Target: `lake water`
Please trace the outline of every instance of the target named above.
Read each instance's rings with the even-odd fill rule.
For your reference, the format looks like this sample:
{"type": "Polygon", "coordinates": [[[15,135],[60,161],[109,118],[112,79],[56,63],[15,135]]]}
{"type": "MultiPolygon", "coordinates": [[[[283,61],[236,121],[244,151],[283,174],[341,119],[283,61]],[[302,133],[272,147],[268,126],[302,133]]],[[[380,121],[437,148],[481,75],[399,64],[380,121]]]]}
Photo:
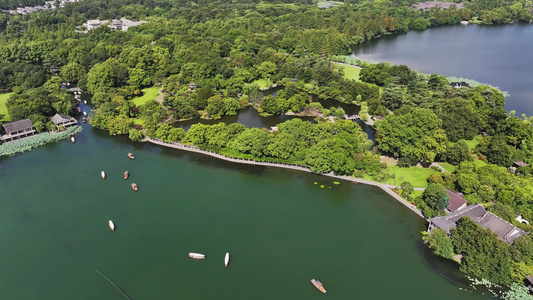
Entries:
{"type": "Polygon", "coordinates": [[[519,24],[496,26],[471,25],[464,26],[448,26],[430,29],[423,31],[413,31],[403,34],[386,36],[362,44],[355,52],[358,57],[368,60],[378,62],[388,61],[394,64],[404,64],[423,73],[434,73],[472,79],[499,87],[510,94],[505,109],[510,110],[516,110],[519,117],[523,112],[529,116],[533,116],[533,77],[531,72],[533,68],[533,57],[531,53],[533,46],[533,25],[519,24]]]}
{"type": "Polygon", "coordinates": [[[341,182],[338,186],[326,177],[281,169],[233,164],[196,154],[128,141],[127,137],[114,137],[85,124],[74,145],[67,140],[12,157],[0,159],[0,299],[125,299],[114,287],[96,272],[95,268],[110,279],[132,299],[324,299],[436,299],[493,299],[480,293],[461,290],[463,279],[454,263],[444,262],[424,251],[420,238],[426,223],[378,188],[341,182]],[[312,278],[322,281],[329,292],[324,296],[309,283],[312,278]],[[188,258],[188,252],[204,253],[208,259],[199,262],[188,258]],[[223,259],[225,252],[231,252],[230,266],[225,269],[223,259]],[[116,231],[110,232],[107,220],[115,221],[116,231]],[[139,185],[139,192],[134,192],[130,186],[133,181],[139,185]],[[131,173],[127,181],[122,177],[125,169],[131,173]],[[128,151],[136,155],[135,161],[126,157],[128,151]],[[100,179],[102,169],[107,173],[107,180],[100,179]]]}

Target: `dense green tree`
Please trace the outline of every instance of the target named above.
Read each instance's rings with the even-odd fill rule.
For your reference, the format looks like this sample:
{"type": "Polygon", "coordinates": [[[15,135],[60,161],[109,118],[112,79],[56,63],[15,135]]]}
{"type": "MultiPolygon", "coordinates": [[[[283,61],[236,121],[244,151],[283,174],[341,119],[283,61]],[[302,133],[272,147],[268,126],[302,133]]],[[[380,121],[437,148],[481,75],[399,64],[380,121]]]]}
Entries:
{"type": "Polygon", "coordinates": [[[468,217],[463,217],[457,223],[457,227],[452,230],[452,242],[455,248],[455,252],[462,254],[462,263],[460,269],[467,274],[487,279],[494,283],[509,284],[511,280],[512,265],[509,250],[509,246],[503,242],[499,241],[498,237],[488,229],[484,229],[468,217]]]}
{"type": "Polygon", "coordinates": [[[395,115],[388,115],[378,126],[379,136],[378,140],[379,144],[379,149],[384,152],[393,154],[396,157],[412,157],[424,162],[429,163],[433,162],[437,156],[445,153],[446,135],[442,129],[440,129],[442,122],[433,112],[428,109],[414,108],[405,107],[405,109],[395,115]]]}
{"type": "Polygon", "coordinates": [[[445,187],[440,184],[429,184],[427,188],[423,191],[422,198],[423,200],[429,208],[437,212],[444,211],[446,204],[447,193],[445,187]]]}
{"type": "Polygon", "coordinates": [[[452,145],[454,146],[449,146],[446,151],[445,158],[446,156],[446,161],[450,163],[450,164],[457,165],[465,161],[471,161],[473,160],[471,155],[470,154],[470,150],[468,146],[464,140],[462,140],[452,145]]]}
{"type": "Polygon", "coordinates": [[[480,122],[478,113],[468,100],[465,100],[461,98],[453,98],[445,101],[438,113],[439,118],[441,118],[443,122],[443,127],[450,141],[455,142],[461,139],[471,140],[481,131],[478,125],[480,122]]]}
{"type": "Polygon", "coordinates": [[[445,258],[451,259],[454,255],[454,250],[452,242],[450,238],[448,238],[447,233],[442,229],[438,228],[434,228],[430,232],[423,236],[424,243],[428,245],[429,248],[434,250],[435,254],[436,254],[445,258]]]}

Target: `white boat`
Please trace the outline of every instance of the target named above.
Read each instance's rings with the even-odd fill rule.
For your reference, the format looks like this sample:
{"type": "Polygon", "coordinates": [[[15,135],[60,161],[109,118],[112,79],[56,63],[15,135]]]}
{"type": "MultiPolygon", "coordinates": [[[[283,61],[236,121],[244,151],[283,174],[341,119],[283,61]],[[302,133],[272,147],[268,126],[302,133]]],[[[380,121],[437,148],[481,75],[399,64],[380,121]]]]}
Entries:
{"type": "Polygon", "coordinates": [[[227,252],[225,256],[224,263],[226,268],[228,266],[230,257],[229,252],[227,252]]]}
{"type": "Polygon", "coordinates": [[[113,231],[115,230],[115,226],[112,220],[110,220],[108,221],[110,229],[113,231]]]}
{"type": "Polygon", "coordinates": [[[71,138],[72,143],[75,143],[75,139],[76,138],[72,137],[71,138]]]}
{"type": "Polygon", "coordinates": [[[101,176],[104,180],[106,177],[106,175],[104,171],[101,171],[101,176]]]}
{"type": "Polygon", "coordinates": [[[196,253],[189,253],[189,257],[190,257],[194,259],[205,259],[205,255],[204,254],[196,253]]]}
{"type": "Polygon", "coordinates": [[[88,101],[84,100],[84,104],[87,104],[87,102],[88,101]]]}
{"type": "Polygon", "coordinates": [[[83,114],[85,116],[87,116],[87,112],[84,111],[83,114]]]}

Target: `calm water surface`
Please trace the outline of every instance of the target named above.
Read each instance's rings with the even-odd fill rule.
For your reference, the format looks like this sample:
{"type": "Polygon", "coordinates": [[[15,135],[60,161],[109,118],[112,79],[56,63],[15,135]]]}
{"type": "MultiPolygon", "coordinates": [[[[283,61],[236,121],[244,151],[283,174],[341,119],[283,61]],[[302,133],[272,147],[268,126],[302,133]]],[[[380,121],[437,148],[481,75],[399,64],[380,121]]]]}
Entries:
{"type": "Polygon", "coordinates": [[[465,286],[442,277],[439,272],[461,281],[454,263],[438,264],[439,260],[423,251],[419,233],[426,227],[422,220],[377,188],[343,182],[336,186],[328,177],[271,168],[235,165],[199,155],[145,144],[129,143],[126,138],[109,136],[84,124],[84,130],[76,136],[76,145],[66,141],[45,146],[31,152],[0,160],[0,295],[0,299],[125,299],[107,281],[95,272],[95,267],[114,282],[132,299],[323,299],[429,299],[492,299],[487,295],[459,290],[465,286]],[[324,296],[308,282],[312,277],[321,280],[329,292],[324,296]],[[206,253],[207,260],[196,261],[187,257],[188,252],[206,253]],[[230,267],[223,268],[224,252],[231,252],[230,267]],[[106,222],[111,219],[115,222],[116,231],[111,233],[106,222]],[[131,181],[139,184],[139,192],[134,192],[130,186],[131,181]],[[126,169],[131,173],[127,182],[121,176],[126,169]],[[136,160],[127,159],[126,152],[134,152],[136,160]],[[100,170],[107,172],[108,179],[100,179],[100,170]]]}
{"type": "Polygon", "coordinates": [[[356,51],[356,56],[372,61],[388,61],[394,64],[404,64],[425,73],[434,73],[472,79],[499,87],[510,94],[505,109],[510,110],[516,110],[519,117],[523,112],[529,116],[533,115],[533,57],[531,53],[533,46],[533,25],[513,24],[514,25],[492,26],[473,25],[463,26],[459,25],[435,28],[422,31],[411,31],[405,34],[387,36],[362,44],[356,51]]]}

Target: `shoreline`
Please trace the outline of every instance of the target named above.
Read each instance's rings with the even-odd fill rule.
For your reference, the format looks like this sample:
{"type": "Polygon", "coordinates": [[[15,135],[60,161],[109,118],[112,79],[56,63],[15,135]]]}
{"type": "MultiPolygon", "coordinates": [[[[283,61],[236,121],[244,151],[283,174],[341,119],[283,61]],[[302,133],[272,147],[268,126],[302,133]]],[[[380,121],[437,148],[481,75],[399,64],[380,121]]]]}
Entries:
{"type": "MultiPolygon", "coordinates": [[[[317,173],[310,170],[309,168],[291,164],[276,163],[270,162],[260,162],[251,160],[228,157],[218,153],[206,150],[202,150],[195,146],[187,145],[175,142],[165,142],[155,139],[145,137],[142,142],[148,142],[153,144],[185,151],[198,153],[201,154],[206,155],[230,162],[244,164],[283,168],[311,173],[351,182],[369,185],[378,187],[384,191],[420,217],[426,220],[421,212],[413,205],[408,202],[390,189],[398,186],[396,186],[370,181],[348,176],[338,175],[331,173],[317,173]]],[[[422,188],[415,188],[415,190],[419,190],[422,188]]]]}

